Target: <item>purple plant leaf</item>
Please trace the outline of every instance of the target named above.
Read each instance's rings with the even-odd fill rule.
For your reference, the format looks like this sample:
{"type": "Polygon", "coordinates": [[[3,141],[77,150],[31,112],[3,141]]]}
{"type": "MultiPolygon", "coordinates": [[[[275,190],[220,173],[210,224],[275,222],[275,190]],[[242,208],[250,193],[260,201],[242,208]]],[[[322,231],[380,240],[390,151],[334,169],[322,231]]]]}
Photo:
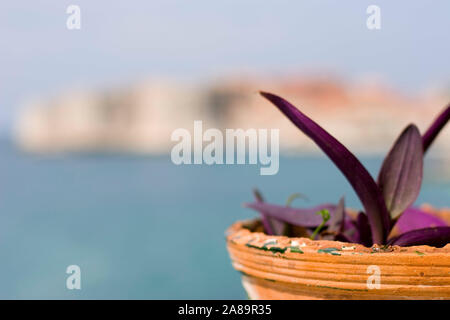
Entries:
{"type": "Polygon", "coordinates": [[[253,191],[253,196],[254,194],[255,201],[260,202],[264,202],[264,199],[261,193],[258,189],[255,188],[251,191],[253,191]]]}
{"type": "Polygon", "coordinates": [[[450,119],[450,104],[449,104],[434,121],[426,132],[423,136],[422,140],[423,142],[423,147],[424,153],[427,151],[434,140],[439,133],[450,119]]]}
{"type": "Polygon", "coordinates": [[[355,221],[354,221],[350,218],[346,218],[344,224],[344,228],[343,235],[349,239],[350,241],[348,242],[359,243],[360,237],[359,230],[357,229],[357,225],[355,221]]]}
{"type": "MultiPolygon", "coordinates": [[[[268,216],[262,212],[260,212],[261,216],[261,218],[265,233],[269,235],[274,235],[274,232],[268,216]]],[[[253,189],[253,191],[254,197],[256,202],[260,202],[260,203],[264,202],[264,200],[261,194],[258,189],[253,189]]]]}
{"type": "Polygon", "coordinates": [[[450,227],[446,226],[447,227],[440,227],[424,228],[411,231],[402,234],[396,237],[389,240],[388,244],[393,245],[406,246],[423,245],[427,245],[437,247],[442,247],[450,242],[450,227]]]}
{"type": "Polygon", "coordinates": [[[334,238],[335,241],[346,242],[350,242],[348,243],[355,242],[351,240],[351,238],[346,235],[342,233],[338,233],[334,238]]]}
{"type": "Polygon", "coordinates": [[[385,199],[386,205],[392,219],[396,219],[400,215],[416,200],[419,194],[421,186],[423,173],[423,153],[422,138],[418,129],[415,125],[409,125],[401,134],[386,157],[381,168],[378,180],[378,184],[385,199]]]}
{"type": "Polygon", "coordinates": [[[363,245],[368,247],[372,245],[372,237],[371,230],[367,215],[362,212],[360,212],[357,217],[356,224],[356,229],[358,230],[358,234],[359,238],[357,242],[363,245]]]}
{"type": "Polygon", "coordinates": [[[418,208],[409,207],[404,212],[400,217],[395,225],[400,233],[405,233],[413,230],[425,228],[443,226],[447,226],[447,223],[439,218],[433,215],[423,211],[418,208]]]}
{"type": "Polygon", "coordinates": [[[296,125],[301,130],[319,146],[324,152],[335,164],[349,181],[362,203],[368,216],[372,230],[374,243],[384,244],[390,228],[390,218],[381,193],[377,185],[369,173],[356,157],[344,146],[321,127],[288,102],[280,97],[269,93],[261,92],[261,95],[270,101],[296,125]]]}
{"type": "Polygon", "coordinates": [[[276,219],[268,217],[270,223],[271,223],[273,231],[273,235],[287,235],[284,233],[288,232],[288,230],[289,226],[281,221],[279,221],[276,219]]]}
{"type": "MultiPolygon", "coordinates": [[[[333,216],[337,206],[330,204],[326,204],[306,209],[299,209],[264,203],[259,202],[255,202],[251,203],[244,204],[244,206],[253,209],[270,217],[296,226],[309,227],[316,227],[321,224],[323,220],[321,216],[316,213],[321,210],[325,209],[329,210],[330,215],[333,216]]],[[[326,225],[328,225],[330,221],[328,221],[326,225]]]]}
{"type": "Polygon", "coordinates": [[[328,231],[332,233],[341,233],[344,231],[345,219],[346,215],[345,208],[345,201],[344,197],[342,197],[339,202],[334,212],[329,221],[328,231]]]}
{"type": "MultiPolygon", "coordinates": [[[[285,223],[278,221],[277,220],[270,217],[262,211],[259,213],[261,214],[261,218],[265,233],[269,235],[282,235],[286,227],[285,223]]],[[[256,202],[264,203],[264,199],[262,195],[259,190],[255,188],[253,191],[254,197],[256,202]]]]}

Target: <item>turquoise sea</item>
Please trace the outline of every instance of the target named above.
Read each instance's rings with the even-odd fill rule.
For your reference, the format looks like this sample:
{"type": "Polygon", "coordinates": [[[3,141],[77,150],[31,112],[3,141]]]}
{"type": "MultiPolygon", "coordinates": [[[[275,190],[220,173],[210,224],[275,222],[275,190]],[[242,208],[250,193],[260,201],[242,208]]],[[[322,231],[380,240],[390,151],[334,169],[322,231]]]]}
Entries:
{"type": "MultiPolygon", "coordinates": [[[[257,186],[270,202],[284,203],[290,193],[301,192],[311,199],[307,202],[298,199],[297,206],[311,206],[322,201],[336,201],[345,194],[348,205],[355,207],[361,207],[351,188],[344,178],[325,157],[281,157],[279,174],[272,176],[260,176],[256,165],[209,166],[203,165],[175,166],[168,156],[153,157],[112,154],[56,155],[31,155],[20,152],[8,143],[0,143],[0,299],[15,299],[79,298],[86,299],[235,299],[246,298],[239,275],[231,266],[225,246],[224,231],[233,221],[254,217],[255,213],[242,207],[243,202],[252,200],[251,188],[257,186]],[[81,267],[82,290],[66,290],[66,267],[73,264],[81,267]]],[[[418,202],[430,202],[437,206],[450,206],[450,178],[440,175],[438,169],[449,164],[428,160],[426,168],[424,185],[418,202]]],[[[375,175],[381,162],[380,158],[364,158],[363,161],[375,175]]]]}

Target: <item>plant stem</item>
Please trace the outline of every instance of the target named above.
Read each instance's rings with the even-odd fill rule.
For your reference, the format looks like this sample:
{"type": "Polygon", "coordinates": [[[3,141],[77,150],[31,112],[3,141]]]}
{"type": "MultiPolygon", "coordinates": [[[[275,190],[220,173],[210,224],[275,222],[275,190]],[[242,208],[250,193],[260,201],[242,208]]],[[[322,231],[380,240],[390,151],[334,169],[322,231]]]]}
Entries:
{"type": "Polygon", "coordinates": [[[330,215],[328,210],[324,209],[316,213],[317,214],[321,215],[323,220],[322,221],[322,222],[314,231],[310,238],[313,241],[321,229],[325,226],[326,222],[330,219],[330,215]]]}

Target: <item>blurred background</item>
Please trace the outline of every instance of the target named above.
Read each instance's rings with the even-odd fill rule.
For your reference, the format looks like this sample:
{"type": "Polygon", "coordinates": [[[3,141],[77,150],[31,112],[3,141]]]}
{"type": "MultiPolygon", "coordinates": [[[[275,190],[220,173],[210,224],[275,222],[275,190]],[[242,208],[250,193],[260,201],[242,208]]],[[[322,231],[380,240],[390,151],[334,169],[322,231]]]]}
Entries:
{"type": "MultiPolygon", "coordinates": [[[[251,188],[258,187],[269,201],[282,204],[294,191],[304,193],[311,199],[298,207],[336,201],[344,194],[350,207],[362,207],[340,172],[298,131],[281,114],[257,94],[258,90],[272,91],[295,103],[355,152],[374,175],[395,138],[410,121],[423,130],[450,100],[450,26],[448,1],[351,1],[175,1],[17,1],[0,3],[0,229],[0,299],[42,298],[227,299],[246,298],[238,273],[232,269],[225,247],[224,230],[235,221],[256,216],[241,205],[252,199],[251,188]],[[275,176],[260,176],[258,165],[174,165],[170,159],[171,133],[178,128],[193,130],[193,120],[202,120],[204,128],[280,128],[280,170],[275,176]],[[81,267],[82,290],[67,290],[65,269],[72,263],[81,267]],[[366,8],[373,3],[381,8],[381,30],[368,30],[366,8]],[[81,30],[68,30],[66,8],[73,4],[81,8],[81,30]]],[[[417,203],[450,206],[450,129],[445,129],[427,157],[424,184],[417,203]]]]}

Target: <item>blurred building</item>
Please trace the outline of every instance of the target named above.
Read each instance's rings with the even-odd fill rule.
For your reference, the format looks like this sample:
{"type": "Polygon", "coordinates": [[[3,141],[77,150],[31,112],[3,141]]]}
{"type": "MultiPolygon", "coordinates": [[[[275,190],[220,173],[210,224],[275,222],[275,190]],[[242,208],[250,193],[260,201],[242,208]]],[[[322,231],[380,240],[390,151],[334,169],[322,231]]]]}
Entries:
{"type": "MultiPolygon", "coordinates": [[[[32,103],[25,107],[17,120],[15,141],[25,150],[39,152],[70,151],[114,151],[156,153],[168,153],[174,144],[170,139],[171,133],[178,128],[193,129],[193,120],[202,120],[204,128],[212,127],[221,129],[230,128],[280,128],[280,147],[289,152],[315,153],[318,149],[275,108],[258,94],[259,90],[269,91],[281,95],[290,101],[340,140],[352,150],[359,153],[386,153],[398,135],[408,123],[415,122],[423,131],[450,100],[448,92],[419,93],[413,97],[406,96],[375,83],[363,83],[351,85],[330,77],[294,77],[273,79],[256,78],[229,78],[202,85],[188,85],[181,83],[154,81],[123,89],[100,92],[74,92],[52,99],[32,103]]],[[[450,130],[446,129],[436,142],[433,153],[438,156],[450,158],[450,130]]]]}

